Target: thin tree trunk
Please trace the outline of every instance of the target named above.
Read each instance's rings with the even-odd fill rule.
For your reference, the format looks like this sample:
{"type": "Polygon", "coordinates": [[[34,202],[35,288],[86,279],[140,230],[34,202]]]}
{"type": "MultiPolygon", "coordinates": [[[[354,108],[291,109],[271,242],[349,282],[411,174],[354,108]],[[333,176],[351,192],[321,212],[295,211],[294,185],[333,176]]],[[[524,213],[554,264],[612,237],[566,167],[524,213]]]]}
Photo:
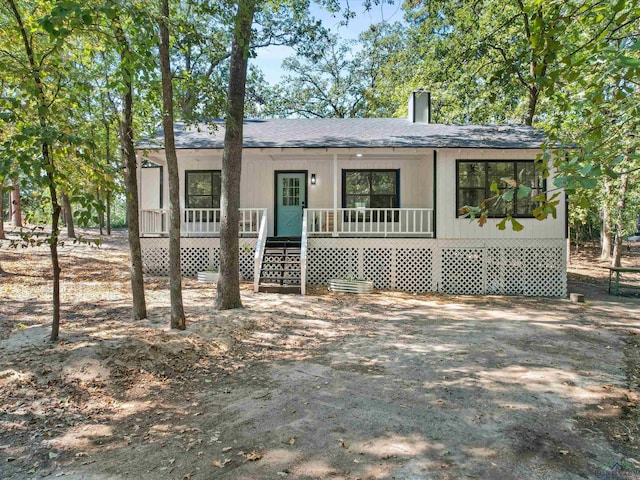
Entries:
{"type": "Polygon", "coordinates": [[[624,223],[623,225],[628,185],[628,175],[623,173],[620,177],[620,188],[618,194],[618,199],[616,207],[615,230],[615,239],[613,249],[612,261],[611,265],[614,267],[621,267],[621,261],[624,223]]]}
{"type": "Polygon", "coordinates": [[[0,239],[5,239],[4,222],[4,200],[3,185],[0,181],[0,239]]]}
{"type": "Polygon", "coordinates": [[[133,134],[133,83],[134,73],[128,63],[131,56],[131,51],[127,40],[118,18],[116,18],[115,35],[118,43],[120,56],[123,61],[123,68],[128,69],[123,78],[124,92],[122,98],[123,109],[120,124],[120,139],[125,165],[125,186],[127,201],[128,239],[130,251],[130,267],[133,304],[133,320],[139,320],[147,317],[142,262],[139,221],[138,213],[139,209],[137,179],[137,161],[134,147],[133,134]]]}
{"type": "Polygon", "coordinates": [[[257,0],[239,0],[235,21],[231,58],[224,146],[221,179],[221,228],[220,237],[221,251],[219,280],[217,286],[216,309],[242,308],[239,286],[239,243],[238,239],[239,223],[240,187],[243,136],[244,105],[247,67],[251,30],[257,0]]]}
{"type": "MultiPolygon", "coordinates": [[[[110,236],[111,234],[111,191],[107,188],[106,195],[106,223],[107,235],[110,236]]],[[[111,166],[111,160],[110,137],[110,126],[108,122],[105,122],[106,149],[106,162],[108,167],[111,166]]]]}
{"type": "Polygon", "coordinates": [[[611,260],[611,253],[612,249],[611,240],[611,212],[607,200],[611,194],[611,184],[609,179],[605,177],[604,180],[604,201],[602,202],[601,213],[601,226],[600,239],[601,249],[600,260],[607,261],[611,260]]]}
{"type": "Polygon", "coordinates": [[[74,226],[73,221],[73,217],[71,204],[68,196],[66,193],[62,193],[62,201],[63,207],[64,217],[66,221],[67,233],[68,238],[76,238],[74,226]]]}
{"type": "Polygon", "coordinates": [[[159,30],[160,34],[160,42],[159,49],[161,66],[163,107],[163,122],[166,158],[168,174],[170,209],[169,242],[169,267],[170,289],[171,315],[170,324],[172,329],[185,330],[186,322],[183,305],[181,275],[180,226],[181,222],[180,205],[180,188],[178,170],[178,162],[176,153],[174,133],[174,113],[172,79],[170,64],[169,39],[169,31],[168,26],[170,14],[168,0],[162,0],[161,6],[159,30]]]}
{"type": "MultiPolygon", "coordinates": [[[[57,195],[54,180],[54,175],[55,169],[53,160],[50,156],[49,145],[45,142],[42,143],[42,153],[45,164],[51,166],[47,171],[47,177],[49,185],[49,189],[52,205],[52,228],[50,246],[53,274],[53,316],[52,329],[50,339],[52,342],[57,340],[59,335],[60,315],[60,277],[61,269],[59,264],[58,251],[59,225],[59,220],[61,209],[57,199],[57,195]]],[[[41,123],[44,128],[44,116],[41,116],[41,123]]]]}
{"type": "Polygon", "coordinates": [[[11,195],[10,190],[8,193],[7,191],[7,196],[8,206],[7,204],[8,213],[7,218],[10,222],[13,216],[13,212],[11,199],[11,195]]]}
{"type": "Polygon", "coordinates": [[[539,99],[540,91],[539,87],[530,87],[529,90],[528,106],[526,115],[524,121],[525,125],[532,126],[534,117],[536,113],[538,100],[539,99]]]}
{"type": "Polygon", "coordinates": [[[12,222],[14,227],[23,227],[23,224],[21,208],[21,203],[20,188],[17,182],[13,184],[13,188],[10,193],[12,208],[12,222]]]}
{"type": "MultiPolygon", "coordinates": [[[[53,277],[53,316],[50,340],[55,342],[59,336],[60,314],[60,275],[61,271],[59,263],[58,252],[59,220],[61,209],[57,199],[57,194],[55,186],[55,165],[50,153],[49,145],[44,136],[48,126],[46,115],[49,109],[46,99],[42,79],[40,75],[40,66],[37,62],[32,47],[32,42],[28,34],[14,0],[7,0],[14,15],[20,31],[35,87],[36,97],[38,104],[38,116],[42,139],[41,148],[42,160],[44,164],[51,201],[52,209],[51,217],[52,221],[51,230],[51,235],[49,243],[53,277]]],[[[19,203],[19,189],[17,194],[19,203]]]]}
{"type": "Polygon", "coordinates": [[[111,236],[111,192],[107,189],[106,196],[106,224],[107,236],[111,236]]]}
{"type": "MultiPolygon", "coordinates": [[[[101,236],[103,235],[104,219],[104,211],[100,210],[99,209],[98,213],[99,235],[101,236]]],[[[96,199],[97,201],[100,205],[102,207],[100,200],[101,200],[100,193],[100,188],[96,188],[96,199]]]]}

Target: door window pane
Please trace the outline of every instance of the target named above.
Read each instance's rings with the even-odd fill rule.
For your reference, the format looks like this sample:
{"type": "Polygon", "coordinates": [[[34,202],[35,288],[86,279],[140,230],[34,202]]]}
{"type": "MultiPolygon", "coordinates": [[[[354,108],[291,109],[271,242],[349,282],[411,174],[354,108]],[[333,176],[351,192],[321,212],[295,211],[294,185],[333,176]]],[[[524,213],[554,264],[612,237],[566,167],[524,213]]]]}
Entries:
{"type": "Polygon", "coordinates": [[[282,206],[296,206],[300,205],[300,178],[286,178],[286,177],[282,179],[282,206]]]}

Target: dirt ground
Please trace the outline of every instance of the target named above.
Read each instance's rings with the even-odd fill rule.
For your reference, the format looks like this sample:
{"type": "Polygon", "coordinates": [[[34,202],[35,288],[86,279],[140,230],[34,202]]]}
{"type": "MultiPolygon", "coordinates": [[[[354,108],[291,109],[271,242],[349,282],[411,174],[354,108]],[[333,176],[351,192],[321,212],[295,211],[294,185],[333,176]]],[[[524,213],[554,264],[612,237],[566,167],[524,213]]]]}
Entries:
{"type": "MultiPolygon", "coordinates": [[[[570,291],[585,294],[587,303],[575,304],[566,299],[429,295],[382,292],[361,296],[333,294],[316,287],[308,296],[253,293],[249,284],[242,287],[243,310],[219,312],[212,308],[215,286],[184,280],[184,294],[188,325],[186,332],[170,331],[167,279],[147,278],[148,320],[131,321],[126,240],[119,231],[99,249],[67,242],[63,249],[63,319],[60,342],[49,343],[51,286],[48,250],[42,247],[16,251],[0,246],[0,407],[0,479],[58,478],[79,479],[566,479],[640,478],[640,363],[640,298],[607,296],[605,270],[587,253],[576,256],[570,268],[570,291]]],[[[639,252],[626,252],[626,263],[640,265],[639,252]]]]}

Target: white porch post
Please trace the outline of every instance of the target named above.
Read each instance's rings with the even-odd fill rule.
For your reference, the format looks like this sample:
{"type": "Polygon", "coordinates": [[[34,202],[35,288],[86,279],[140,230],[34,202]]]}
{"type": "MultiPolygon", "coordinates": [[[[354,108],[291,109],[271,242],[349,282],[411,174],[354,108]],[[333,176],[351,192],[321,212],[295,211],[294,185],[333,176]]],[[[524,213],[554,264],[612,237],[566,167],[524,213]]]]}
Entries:
{"type": "Polygon", "coordinates": [[[333,190],[334,195],[333,202],[333,237],[338,237],[338,215],[337,211],[338,207],[338,186],[339,182],[338,169],[338,157],[337,153],[334,153],[333,158],[333,171],[334,169],[333,190]]]}
{"type": "MultiPolygon", "coordinates": [[[[141,213],[142,207],[142,200],[143,196],[142,187],[142,170],[141,165],[142,163],[140,155],[136,155],[136,171],[132,173],[136,175],[136,179],[138,186],[138,218],[139,226],[143,226],[142,211],[141,213]]],[[[139,234],[142,235],[141,231],[139,234]]]]}

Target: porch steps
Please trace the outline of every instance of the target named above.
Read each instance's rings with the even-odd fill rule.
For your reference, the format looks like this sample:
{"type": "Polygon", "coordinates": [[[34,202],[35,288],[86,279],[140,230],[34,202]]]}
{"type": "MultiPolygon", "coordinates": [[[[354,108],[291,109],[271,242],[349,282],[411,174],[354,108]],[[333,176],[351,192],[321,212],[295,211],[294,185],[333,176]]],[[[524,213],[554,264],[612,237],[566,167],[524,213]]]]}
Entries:
{"type": "Polygon", "coordinates": [[[259,288],[259,292],[282,293],[300,293],[301,268],[300,265],[300,253],[301,243],[299,238],[294,238],[273,237],[267,239],[260,273],[259,288]]]}

